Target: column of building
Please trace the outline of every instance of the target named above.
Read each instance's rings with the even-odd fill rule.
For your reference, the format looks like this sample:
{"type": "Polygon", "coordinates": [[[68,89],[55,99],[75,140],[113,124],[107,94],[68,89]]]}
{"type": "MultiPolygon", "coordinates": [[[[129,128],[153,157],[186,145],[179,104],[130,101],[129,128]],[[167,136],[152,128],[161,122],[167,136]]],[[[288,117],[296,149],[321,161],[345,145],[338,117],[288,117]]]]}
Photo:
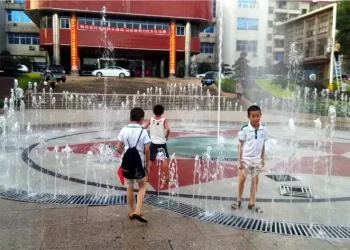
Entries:
{"type": "Polygon", "coordinates": [[[59,17],[57,13],[54,13],[52,19],[52,23],[53,41],[53,64],[58,65],[62,64],[61,63],[60,52],[60,32],[59,17]]]}

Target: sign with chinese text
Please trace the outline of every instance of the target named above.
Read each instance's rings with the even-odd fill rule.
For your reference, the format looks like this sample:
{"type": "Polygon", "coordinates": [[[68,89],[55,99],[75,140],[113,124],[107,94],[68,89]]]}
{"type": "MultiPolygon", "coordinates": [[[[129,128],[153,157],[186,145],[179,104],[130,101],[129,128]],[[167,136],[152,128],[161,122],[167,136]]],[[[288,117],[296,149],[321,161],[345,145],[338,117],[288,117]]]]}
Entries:
{"type": "Polygon", "coordinates": [[[169,71],[170,75],[174,75],[176,70],[176,23],[173,21],[170,26],[170,45],[169,52],[170,50],[169,59],[169,71]]]}
{"type": "Polygon", "coordinates": [[[72,14],[70,20],[70,28],[71,46],[71,71],[73,72],[77,72],[78,70],[78,52],[77,33],[77,19],[75,14],[72,14]]]}
{"type": "Polygon", "coordinates": [[[131,33],[145,34],[164,35],[169,35],[169,33],[168,29],[140,29],[126,28],[108,27],[104,27],[92,25],[89,25],[79,24],[79,27],[78,25],[79,30],[92,30],[90,31],[98,30],[100,31],[105,30],[114,32],[131,33]]]}

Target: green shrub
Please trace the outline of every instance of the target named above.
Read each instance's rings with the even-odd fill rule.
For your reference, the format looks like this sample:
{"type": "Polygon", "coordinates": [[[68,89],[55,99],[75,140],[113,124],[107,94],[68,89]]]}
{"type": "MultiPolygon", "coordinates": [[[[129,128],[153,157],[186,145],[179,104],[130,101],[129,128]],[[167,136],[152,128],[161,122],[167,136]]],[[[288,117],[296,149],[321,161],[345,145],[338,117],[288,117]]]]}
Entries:
{"type": "MultiPolygon", "coordinates": [[[[230,93],[235,93],[237,81],[232,79],[222,79],[221,82],[221,89],[223,92],[230,93]]],[[[216,86],[218,86],[218,79],[216,82],[216,86]]]]}

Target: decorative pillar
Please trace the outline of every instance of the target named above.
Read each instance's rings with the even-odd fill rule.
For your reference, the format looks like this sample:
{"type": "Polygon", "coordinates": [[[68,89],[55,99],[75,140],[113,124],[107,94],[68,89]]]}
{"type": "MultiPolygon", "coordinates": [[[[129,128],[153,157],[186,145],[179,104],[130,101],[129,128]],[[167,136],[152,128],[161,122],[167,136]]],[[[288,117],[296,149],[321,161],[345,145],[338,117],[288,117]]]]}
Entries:
{"type": "Polygon", "coordinates": [[[165,62],[164,58],[162,58],[160,64],[160,78],[164,78],[164,68],[165,62]]]}
{"type": "Polygon", "coordinates": [[[146,77],[145,76],[145,61],[146,60],[142,59],[142,78],[146,77]]]}
{"type": "Polygon", "coordinates": [[[169,38],[170,42],[169,51],[169,78],[175,78],[176,68],[176,23],[173,19],[170,24],[170,34],[169,38]]]}
{"type": "Polygon", "coordinates": [[[59,17],[57,13],[54,13],[52,18],[52,22],[53,40],[53,64],[57,65],[61,65],[60,50],[59,34],[60,30],[59,21],[59,17]]]}
{"type": "Polygon", "coordinates": [[[185,69],[184,76],[185,78],[189,78],[190,76],[190,67],[191,49],[191,23],[189,22],[186,23],[185,32],[185,69]]]}
{"type": "Polygon", "coordinates": [[[70,18],[70,30],[71,48],[71,75],[78,75],[78,59],[79,61],[78,53],[78,49],[77,30],[77,19],[75,14],[72,14],[70,18]]]}

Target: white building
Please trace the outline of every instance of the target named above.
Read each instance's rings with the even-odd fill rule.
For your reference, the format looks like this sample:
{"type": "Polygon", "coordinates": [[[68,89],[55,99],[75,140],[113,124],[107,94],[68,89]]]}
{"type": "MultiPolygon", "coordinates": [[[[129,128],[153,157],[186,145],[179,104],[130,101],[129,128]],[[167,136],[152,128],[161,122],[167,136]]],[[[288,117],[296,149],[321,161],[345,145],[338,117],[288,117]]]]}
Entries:
{"type": "Polygon", "coordinates": [[[233,65],[242,52],[247,52],[248,56],[247,57],[250,66],[256,68],[265,66],[267,55],[267,45],[268,23],[268,0],[249,0],[225,1],[219,1],[222,6],[223,30],[222,51],[223,63],[233,65]]]}
{"type": "Polygon", "coordinates": [[[27,56],[35,60],[36,64],[43,66],[46,61],[46,52],[40,49],[39,34],[39,30],[37,26],[31,21],[24,11],[24,6],[25,0],[5,0],[5,2],[2,0],[2,4],[0,4],[0,29],[1,39],[0,41],[2,44],[1,50],[6,50],[10,52],[12,56],[27,56]],[[5,15],[1,15],[2,12],[5,15]]]}

